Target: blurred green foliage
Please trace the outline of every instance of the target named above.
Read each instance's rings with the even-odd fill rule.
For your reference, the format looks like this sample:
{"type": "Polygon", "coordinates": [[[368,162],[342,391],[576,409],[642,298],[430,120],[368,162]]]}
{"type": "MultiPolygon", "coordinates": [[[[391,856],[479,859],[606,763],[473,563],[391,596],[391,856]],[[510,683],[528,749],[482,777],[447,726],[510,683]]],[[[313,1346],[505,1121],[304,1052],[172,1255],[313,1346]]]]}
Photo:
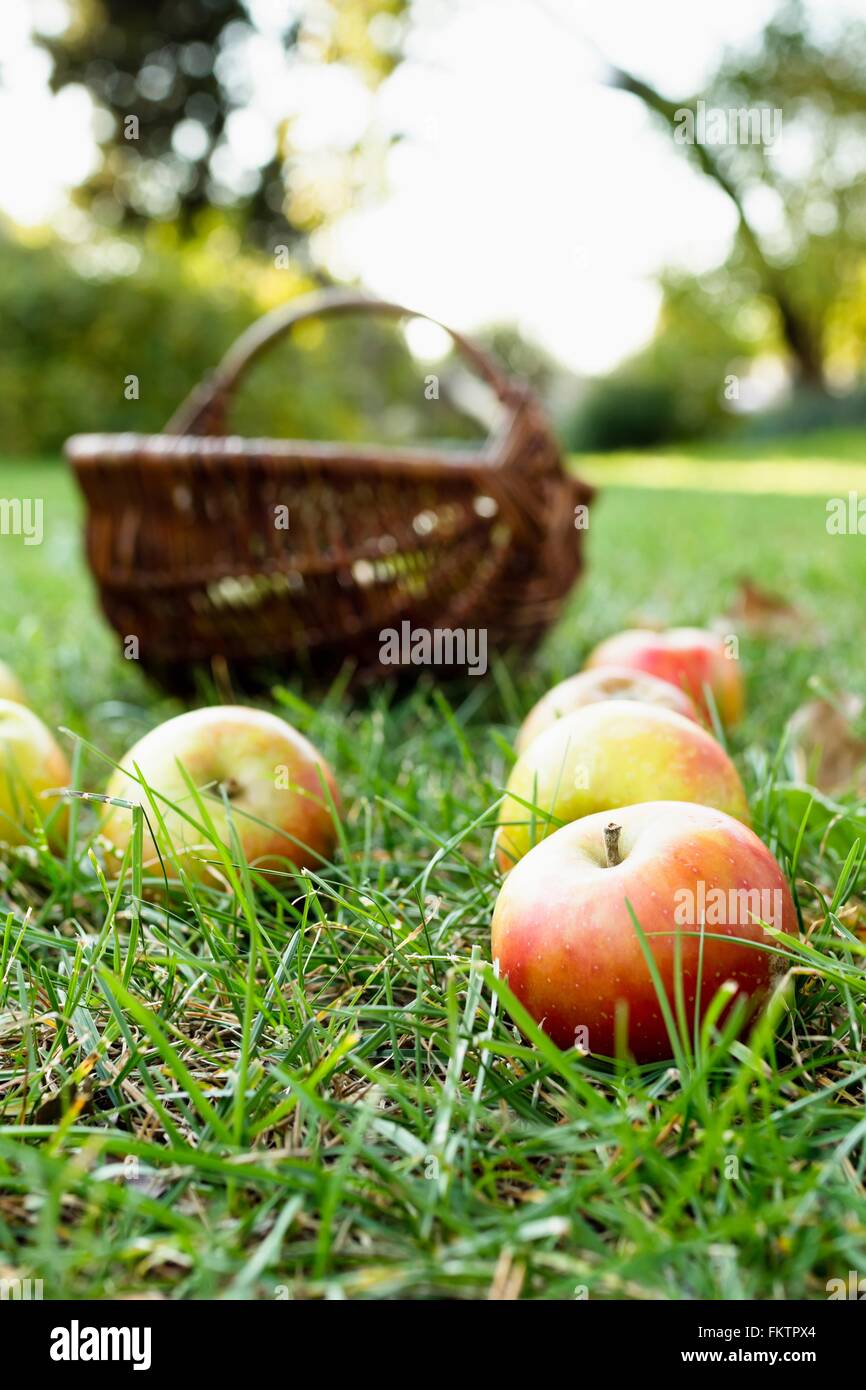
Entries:
{"type": "MultiPolygon", "coordinates": [[[[248,110],[256,78],[249,54],[268,50],[269,71],[290,84],[306,65],[336,64],[371,89],[400,62],[406,0],[317,0],[315,6],[272,7],[257,19],[252,5],[236,0],[68,0],[69,21],[62,33],[38,36],[52,58],[52,86],[56,91],[70,85],[86,86],[96,105],[100,163],[76,193],[78,202],[89,210],[97,224],[113,229],[143,226],[152,220],[176,222],[187,232],[195,232],[200,214],[215,206],[232,209],[244,224],[246,239],[268,248],[284,242],[304,256],[308,234],[334,211],[332,188],[325,198],[299,167],[289,119],[280,120],[271,132],[260,131],[257,149],[245,153],[232,138],[232,119],[248,110]]],[[[344,152],[344,196],[351,200],[366,147],[366,132],[359,128],[354,146],[344,152]]]]}
{"type": "MultiPolygon", "coordinates": [[[[0,427],[7,454],[55,453],[72,432],[160,431],[190,390],[215,367],[222,353],[259,315],[314,286],[294,269],[276,269],[262,257],[243,253],[229,225],[216,223],[208,236],[191,243],[163,227],[143,241],[111,239],[80,251],[54,242],[34,248],[0,236],[0,283],[4,330],[0,347],[0,427]]],[[[397,325],[368,315],[333,322],[311,321],[263,357],[239,391],[229,426],[244,434],[395,442],[478,437],[480,427],[450,404],[448,382],[460,370],[451,358],[432,366],[413,360],[397,325]],[[441,380],[438,400],[427,391],[427,378],[434,371],[441,380]]]]}
{"type": "Polygon", "coordinates": [[[678,419],[678,404],[675,388],[668,382],[647,379],[626,372],[595,381],[565,431],[567,448],[575,452],[593,452],[650,447],[659,441],[677,438],[684,433],[678,419]]]}
{"type": "Polygon", "coordinates": [[[611,84],[639,100],[652,114],[660,134],[718,188],[736,212],[737,229],[726,261],[701,275],[670,270],[661,276],[662,302],[655,336],[645,349],[606,380],[591,386],[567,429],[573,447],[616,449],[754,426],[754,418],[740,413],[750,391],[749,377],[772,364],[786,368],[789,390],[763,422],[768,432],[866,421],[862,396],[866,367],[866,21],[853,17],[823,20],[818,6],[785,0],[753,45],[723,51],[703,90],[674,100],[635,75],[615,68],[611,84]],[[780,111],[780,140],[691,143],[676,140],[684,112],[695,112],[699,101],[715,112],[780,111]]]}
{"type": "Polygon", "coordinates": [[[725,392],[727,381],[747,375],[754,357],[766,349],[774,331],[773,306],[758,294],[755,275],[740,264],[736,278],[730,264],[699,278],[670,271],[662,279],[663,300],[657,330],[648,346],[606,378],[592,382],[565,429],[568,445],[575,450],[607,450],[653,446],[664,442],[729,432],[735,424],[725,392]],[[736,293],[732,289],[732,279],[738,280],[736,293]]]}
{"type": "MultiPolygon", "coordinates": [[[[312,233],[379,190],[383,151],[359,115],[357,132],[330,173],[299,159],[287,120],[274,133],[274,154],[221,183],[234,115],[244,111],[248,45],[266,34],[273,58],[302,67],[335,64],[370,92],[400,62],[412,14],[411,0],[325,0],[263,30],[244,0],[157,0],[152,6],[73,0],[67,31],[41,40],[52,54],[54,87],[83,81],[96,103],[101,160],[74,198],[88,212],[86,241],[28,246],[0,235],[0,420],[7,450],[23,454],[54,452],[69,434],[81,430],[158,430],[226,348],[257,316],[318,282],[312,233]],[[276,246],[290,253],[292,270],[276,270],[276,246]],[[124,137],[126,112],[141,124],[136,140],[124,137]],[[138,400],[123,389],[130,376],[139,378],[138,400]]],[[[819,5],[785,0],[753,44],[723,51],[703,90],[673,99],[623,69],[611,69],[611,84],[650,111],[659,131],[719,192],[736,214],[736,229],[725,262],[700,274],[670,269],[661,276],[661,309],[652,341],[608,377],[581,387],[553,359],[506,325],[482,335],[512,370],[536,384],[573,449],[632,448],[738,430],[764,434],[866,421],[866,21],[852,17],[822,21],[819,5]],[[694,111],[699,100],[719,111],[780,110],[782,142],[676,143],[682,110],[694,111]],[[773,394],[773,370],[789,387],[773,394]]],[[[398,441],[473,437],[478,430],[449,405],[448,376],[456,381],[455,400],[472,403],[450,361],[425,366],[407,353],[398,328],[365,322],[306,327],[255,369],[237,404],[234,424],[246,434],[398,441]],[[438,398],[425,391],[430,371],[443,377],[438,398]]]]}

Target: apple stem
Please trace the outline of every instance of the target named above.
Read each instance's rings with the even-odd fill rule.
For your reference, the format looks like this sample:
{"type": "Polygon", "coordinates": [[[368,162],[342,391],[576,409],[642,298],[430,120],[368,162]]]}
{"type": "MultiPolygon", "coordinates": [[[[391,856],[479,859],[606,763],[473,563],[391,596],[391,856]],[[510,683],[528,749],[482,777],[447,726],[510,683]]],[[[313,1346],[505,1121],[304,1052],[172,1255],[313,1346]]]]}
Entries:
{"type": "Polygon", "coordinates": [[[620,836],[622,827],[615,822],[611,822],[604,828],[604,841],[607,867],[613,867],[621,863],[619,847],[620,836]]]}

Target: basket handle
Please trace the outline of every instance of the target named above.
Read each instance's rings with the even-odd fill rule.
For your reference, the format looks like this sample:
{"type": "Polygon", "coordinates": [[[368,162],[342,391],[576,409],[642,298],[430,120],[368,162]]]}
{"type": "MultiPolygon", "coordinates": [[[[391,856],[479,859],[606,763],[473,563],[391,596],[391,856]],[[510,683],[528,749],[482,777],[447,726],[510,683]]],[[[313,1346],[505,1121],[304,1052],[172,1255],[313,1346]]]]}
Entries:
{"type": "Polygon", "coordinates": [[[273,310],[251,325],[226,353],[215,370],[190,393],[169,421],[164,433],[176,435],[218,433],[230,396],[241,377],[267,346],[283,337],[294,325],[313,317],[364,311],[395,318],[418,317],[436,324],[449,334],[458,351],[487,383],[502,403],[514,406],[527,395],[527,387],[510,377],[476,344],[438,320],[394,302],[385,301],[356,291],[336,289],[312,293],[273,310]]]}

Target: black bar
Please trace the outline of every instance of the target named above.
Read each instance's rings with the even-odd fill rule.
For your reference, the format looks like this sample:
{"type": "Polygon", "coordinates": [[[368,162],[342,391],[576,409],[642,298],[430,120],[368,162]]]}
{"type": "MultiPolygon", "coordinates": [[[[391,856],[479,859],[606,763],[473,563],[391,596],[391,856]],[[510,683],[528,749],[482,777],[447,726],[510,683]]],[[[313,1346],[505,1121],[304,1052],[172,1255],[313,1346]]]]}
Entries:
{"type": "MultiPolygon", "coordinates": [[[[400,1342],[405,1341],[405,1372],[410,1370],[420,1347],[442,1348],[442,1333],[460,1335],[459,1367],[463,1374],[468,1351],[487,1375],[499,1356],[507,1365],[515,1353],[547,1356],[537,1336],[566,1335],[573,1351],[575,1373],[596,1360],[619,1372],[632,1368],[647,1375],[677,1368],[699,1374],[709,1365],[736,1372],[743,1368],[785,1372],[795,1366],[821,1374],[847,1367],[862,1334],[866,1288],[855,1275],[846,1291],[826,1300],[761,1302],[617,1301],[522,1302],[509,1308],[505,1325],[495,1304],[466,1301],[403,1302],[397,1323],[389,1301],[324,1302],[264,1301],[197,1302],[158,1300],[73,1302],[0,1300],[0,1365],[15,1346],[26,1348],[28,1369],[50,1380],[130,1373],[139,1381],[147,1375],[194,1371],[199,1379],[231,1377],[230,1367],[267,1379],[287,1376],[294,1356],[315,1356],[325,1370],[330,1362],[321,1336],[345,1330],[359,1335],[371,1368],[386,1345],[392,1373],[400,1375],[400,1342]],[[88,1359],[95,1350],[102,1360],[88,1359]]],[[[565,1344],[558,1340],[546,1345],[560,1359],[565,1344]]]]}

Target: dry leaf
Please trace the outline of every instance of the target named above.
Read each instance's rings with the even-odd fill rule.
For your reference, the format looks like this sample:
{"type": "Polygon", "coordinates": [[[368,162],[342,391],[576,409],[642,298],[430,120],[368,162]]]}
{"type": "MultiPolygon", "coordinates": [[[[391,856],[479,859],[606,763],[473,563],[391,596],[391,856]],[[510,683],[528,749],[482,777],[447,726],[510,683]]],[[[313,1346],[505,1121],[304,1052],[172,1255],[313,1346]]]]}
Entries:
{"type": "Polygon", "coordinates": [[[866,795],[866,743],[855,731],[851,723],[862,713],[863,699],[851,693],[843,693],[834,700],[820,699],[808,702],[796,711],[789,722],[789,736],[796,776],[801,780],[830,795],[836,795],[852,791],[859,795],[866,795]]]}
{"type": "Polygon", "coordinates": [[[59,1123],[70,1110],[74,1110],[76,1115],[86,1115],[92,1112],[94,1104],[92,1085],[89,1078],[85,1078],[80,1088],[73,1083],[66,1087],[54,1091],[43,1096],[33,1116],[33,1123],[43,1125],[59,1123]]]}
{"type": "Polygon", "coordinates": [[[783,597],[763,589],[749,578],[744,576],[740,581],[736,596],[729,609],[714,625],[718,628],[733,629],[753,636],[769,636],[802,635],[804,631],[814,626],[810,617],[783,597]]]}

